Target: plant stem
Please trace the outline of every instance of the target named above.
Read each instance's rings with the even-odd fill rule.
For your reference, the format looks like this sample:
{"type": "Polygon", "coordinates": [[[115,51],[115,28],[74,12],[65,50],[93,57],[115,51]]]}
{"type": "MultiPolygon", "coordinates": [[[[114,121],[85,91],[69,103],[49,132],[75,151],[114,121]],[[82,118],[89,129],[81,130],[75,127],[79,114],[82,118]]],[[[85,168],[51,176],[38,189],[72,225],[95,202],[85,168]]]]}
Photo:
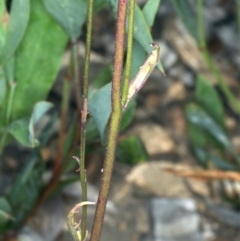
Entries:
{"type": "MultiPolygon", "coordinates": [[[[90,57],[91,48],[92,30],[93,7],[94,0],[88,0],[87,26],[86,46],[85,51],[84,75],[83,88],[83,93],[82,100],[83,106],[81,118],[81,122],[80,143],[80,160],[81,160],[79,164],[80,166],[80,179],[82,190],[82,202],[87,201],[87,185],[86,181],[85,162],[85,157],[86,137],[86,133],[85,129],[86,125],[88,110],[88,104],[87,100],[88,96],[88,85],[89,79],[90,57]]],[[[81,228],[81,238],[83,241],[86,235],[86,229],[87,209],[87,205],[84,205],[82,209],[81,228]]]]}
{"type": "MultiPolygon", "coordinates": [[[[82,202],[86,201],[87,199],[87,186],[86,181],[85,162],[85,145],[86,139],[85,130],[87,118],[87,98],[84,98],[83,107],[81,118],[81,122],[80,139],[80,161],[79,165],[80,169],[80,179],[82,191],[82,202]]],[[[87,210],[86,206],[83,206],[82,210],[81,227],[81,236],[83,241],[86,235],[86,224],[87,214],[87,210]]]]}
{"type": "Polygon", "coordinates": [[[9,99],[8,105],[7,108],[6,119],[6,123],[4,124],[8,125],[10,121],[11,117],[12,107],[13,100],[16,86],[16,83],[13,81],[9,81],[10,90],[9,99]]]}
{"type": "Polygon", "coordinates": [[[125,27],[126,17],[126,13],[128,1],[126,0],[118,0],[118,6],[117,21],[116,30],[115,53],[112,86],[112,113],[111,113],[109,129],[107,144],[102,177],[100,190],[98,198],[94,221],[92,229],[92,233],[90,241],[99,241],[101,233],[106,206],[110,185],[112,174],[117,142],[117,140],[120,124],[122,115],[121,96],[121,82],[123,63],[124,47],[125,27]]]}
{"type": "Polygon", "coordinates": [[[88,7],[87,24],[87,30],[86,43],[85,56],[84,73],[84,81],[83,92],[84,98],[87,98],[88,92],[88,84],[89,76],[90,58],[91,45],[92,33],[92,27],[93,9],[93,0],[88,0],[88,7]]]}
{"type": "MultiPolygon", "coordinates": [[[[8,81],[9,88],[10,88],[9,92],[9,96],[7,104],[6,116],[5,123],[4,123],[6,127],[9,123],[10,123],[12,110],[12,106],[14,97],[14,95],[16,87],[16,82],[12,80],[8,81]]],[[[7,132],[4,132],[1,138],[0,143],[0,153],[1,155],[7,138],[8,134],[7,132]]]]}
{"type": "Polygon", "coordinates": [[[127,101],[128,93],[130,78],[131,68],[132,56],[133,42],[134,24],[134,20],[135,4],[135,0],[130,0],[129,3],[128,26],[128,32],[127,51],[127,57],[126,62],[125,75],[123,84],[122,97],[122,106],[126,106],[125,105],[127,101]]]}
{"type": "Polygon", "coordinates": [[[214,75],[217,81],[223,92],[226,96],[234,110],[238,113],[240,113],[240,106],[237,100],[234,96],[224,80],[221,75],[221,74],[215,65],[208,51],[207,46],[205,32],[204,24],[203,9],[203,0],[198,0],[198,19],[199,39],[199,45],[203,52],[204,57],[210,69],[214,75]]]}

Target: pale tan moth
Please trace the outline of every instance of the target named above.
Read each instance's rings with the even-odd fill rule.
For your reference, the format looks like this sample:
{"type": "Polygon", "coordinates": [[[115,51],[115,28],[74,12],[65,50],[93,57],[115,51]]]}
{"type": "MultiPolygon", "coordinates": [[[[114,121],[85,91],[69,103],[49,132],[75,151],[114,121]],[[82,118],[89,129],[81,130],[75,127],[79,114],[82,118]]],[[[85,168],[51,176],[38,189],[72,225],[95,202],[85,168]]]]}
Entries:
{"type": "Polygon", "coordinates": [[[157,64],[159,59],[160,48],[156,43],[152,43],[151,45],[153,48],[153,50],[146,60],[144,64],[141,66],[139,71],[136,75],[131,81],[129,85],[128,95],[127,100],[123,108],[125,109],[126,108],[128,104],[134,96],[142,87],[153,70],[157,64]]]}

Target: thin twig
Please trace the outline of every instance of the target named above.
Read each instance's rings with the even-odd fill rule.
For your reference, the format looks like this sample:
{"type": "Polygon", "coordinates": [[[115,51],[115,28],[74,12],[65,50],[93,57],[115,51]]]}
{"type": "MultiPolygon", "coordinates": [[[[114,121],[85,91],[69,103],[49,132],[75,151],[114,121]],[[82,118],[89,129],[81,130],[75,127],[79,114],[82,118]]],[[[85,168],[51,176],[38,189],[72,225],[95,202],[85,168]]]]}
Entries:
{"type": "Polygon", "coordinates": [[[109,129],[107,144],[102,177],[100,190],[98,198],[94,221],[92,229],[92,233],[90,241],[98,241],[100,238],[103,222],[110,185],[115,157],[117,141],[122,114],[121,99],[121,82],[123,63],[124,47],[125,27],[126,17],[126,13],[128,2],[127,0],[119,0],[118,4],[117,23],[116,30],[115,53],[114,65],[112,85],[112,113],[111,113],[109,129]]]}
{"type": "Polygon", "coordinates": [[[124,80],[123,84],[122,97],[122,106],[126,106],[125,105],[127,101],[128,91],[129,87],[131,70],[132,56],[133,42],[134,24],[134,20],[135,4],[135,0],[131,0],[129,1],[128,26],[128,33],[127,50],[127,54],[126,63],[124,80]]]}
{"type": "MultiPolygon", "coordinates": [[[[80,143],[80,160],[81,160],[79,165],[80,167],[80,179],[82,190],[82,202],[87,201],[87,186],[86,182],[85,163],[85,158],[86,136],[86,125],[88,110],[88,101],[87,103],[88,93],[89,74],[90,62],[91,43],[92,35],[92,27],[93,9],[93,5],[94,1],[92,0],[88,0],[87,26],[86,46],[85,53],[84,73],[83,90],[83,94],[82,99],[83,107],[81,115],[81,122],[80,143]]],[[[82,211],[81,233],[81,237],[83,241],[86,235],[86,228],[87,210],[87,206],[83,206],[82,211]]]]}

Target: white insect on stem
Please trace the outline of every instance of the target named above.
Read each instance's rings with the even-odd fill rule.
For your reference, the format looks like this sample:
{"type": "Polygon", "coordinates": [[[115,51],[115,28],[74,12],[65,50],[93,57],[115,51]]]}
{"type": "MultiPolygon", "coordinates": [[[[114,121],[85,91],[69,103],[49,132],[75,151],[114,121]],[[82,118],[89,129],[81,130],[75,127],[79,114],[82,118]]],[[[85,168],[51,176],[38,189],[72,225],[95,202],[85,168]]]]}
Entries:
{"type": "Polygon", "coordinates": [[[146,60],[144,64],[140,67],[139,71],[136,75],[132,80],[129,85],[128,95],[127,100],[124,106],[123,105],[123,109],[127,109],[126,108],[128,104],[134,96],[142,87],[153,70],[157,64],[159,59],[160,48],[156,43],[152,43],[151,45],[153,48],[153,50],[146,60]]]}
{"type": "MultiPolygon", "coordinates": [[[[80,159],[78,157],[74,156],[72,157],[78,162],[79,166],[80,166],[80,159]]],[[[76,170],[76,172],[80,171],[80,167],[76,170]]]]}

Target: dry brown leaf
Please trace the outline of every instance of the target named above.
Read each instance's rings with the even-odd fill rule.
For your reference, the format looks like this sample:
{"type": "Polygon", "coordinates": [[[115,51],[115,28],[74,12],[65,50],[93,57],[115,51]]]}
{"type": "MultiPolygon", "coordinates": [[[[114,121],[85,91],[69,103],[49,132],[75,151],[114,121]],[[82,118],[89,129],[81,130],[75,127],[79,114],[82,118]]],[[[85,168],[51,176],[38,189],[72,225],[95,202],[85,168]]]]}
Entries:
{"type": "Polygon", "coordinates": [[[164,168],[164,171],[166,171],[172,174],[179,176],[196,179],[200,181],[209,181],[218,179],[222,180],[223,179],[227,179],[235,181],[240,181],[240,172],[229,171],[211,170],[201,170],[195,169],[171,168],[164,168]]]}

